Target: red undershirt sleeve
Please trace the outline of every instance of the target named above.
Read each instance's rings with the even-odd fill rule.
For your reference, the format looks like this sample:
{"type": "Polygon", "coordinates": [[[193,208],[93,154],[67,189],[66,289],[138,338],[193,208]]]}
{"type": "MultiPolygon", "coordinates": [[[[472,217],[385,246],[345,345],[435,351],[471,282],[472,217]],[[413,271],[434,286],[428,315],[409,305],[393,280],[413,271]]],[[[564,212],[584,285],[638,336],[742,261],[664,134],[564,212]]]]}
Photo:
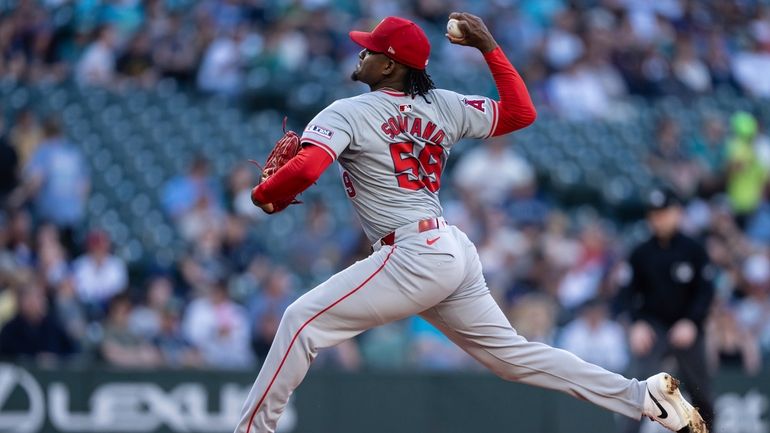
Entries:
{"type": "Polygon", "coordinates": [[[499,109],[499,120],[491,135],[496,136],[506,134],[530,125],[535,121],[537,114],[525,84],[521,77],[505,55],[499,46],[492,51],[483,55],[493,76],[500,98],[498,105],[499,109]]]}
{"type": "Polygon", "coordinates": [[[252,201],[256,203],[267,204],[298,195],[316,182],[328,166],[334,161],[327,151],[316,145],[305,145],[298,154],[266,180],[253,188],[251,195],[252,201]]]}

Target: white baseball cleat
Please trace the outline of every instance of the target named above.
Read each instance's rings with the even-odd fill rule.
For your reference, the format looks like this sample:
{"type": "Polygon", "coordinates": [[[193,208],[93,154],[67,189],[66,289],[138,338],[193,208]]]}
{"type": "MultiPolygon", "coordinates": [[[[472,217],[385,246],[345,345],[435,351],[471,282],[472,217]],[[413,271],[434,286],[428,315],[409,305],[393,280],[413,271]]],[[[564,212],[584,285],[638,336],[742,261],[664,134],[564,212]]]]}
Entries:
{"type": "Polygon", "coordinates": [[[682,433],[708,433],[707,427],[698,410],[683,398],[679,389],[679,381],[666,373],[659,373],[647,379],[647,391],[644,402],[644,415],[655,421],[670,430],[682,433]]]}

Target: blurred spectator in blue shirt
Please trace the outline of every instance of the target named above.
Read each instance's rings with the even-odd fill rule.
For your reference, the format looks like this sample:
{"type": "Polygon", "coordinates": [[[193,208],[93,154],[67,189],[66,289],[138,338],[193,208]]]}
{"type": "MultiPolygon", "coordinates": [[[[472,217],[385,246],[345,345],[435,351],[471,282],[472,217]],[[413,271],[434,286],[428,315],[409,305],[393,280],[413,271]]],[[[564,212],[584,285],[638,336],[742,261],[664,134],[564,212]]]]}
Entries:
{"type": "Polygon", "coordinates": [[[748,222],[746,230],[748,238],[755,242],[761,243],[767,246],[770,246],[770,201],[766,197],[751,217],[748,222]]]}
{"type": "Polygon", "coordinates": [[[74,243],[73,232],[83,221],[91,186],[89,169],[80,150],[66,139],[58,120],[49,117],[44,126],[45,138],[33,155],[25,171],[25,175],[28,193],[33,195],[37,218],[53,223],[62,229],[63,242],[71,250],[74,243]]]}
{"type": "Polygon", "coordinates": [[[533,175],[529,182],[521,185],[511,191],[510,201],[506,208],[507,213],[512,223],[519,227],[531,226],[540,227],[544,225],[547,220],[550,209],[548,204],[541,198],[538,192],[538,186],[533,175]]]}
{"type": "Polygon", "coordinates": [[[218,184],[214,178],[209,175],[209,163],[205,157],[198,155],[193,160],[187,174],[175,177],[168,181],[164,186],[162,192],[162,204],[166,213],[176,220],[192,210],[202,197],[206,196],[208,205],[221,210],[221,204],[218,184]]]}
{"type": "Polygon", "coordinates": [[[258,357],[262,360],[266,357],[272,343],[281,318],[285,310],[296,298],[292,283],[292,276],[284,267],[277,267],[269,275],[262,290],[255,295],[249,302],[249,311],[252,322],[252,347],[258,357]]]}
{"type": "Polygon", "coordinates": [[[256,238],[250,234],[247,222],[244,218],[230,214],[226,220],[223,236],[223,254],[226,259],[230,272],[235,272],[240,273],[246,270],[254,257],[264,252],[256,238]]]}

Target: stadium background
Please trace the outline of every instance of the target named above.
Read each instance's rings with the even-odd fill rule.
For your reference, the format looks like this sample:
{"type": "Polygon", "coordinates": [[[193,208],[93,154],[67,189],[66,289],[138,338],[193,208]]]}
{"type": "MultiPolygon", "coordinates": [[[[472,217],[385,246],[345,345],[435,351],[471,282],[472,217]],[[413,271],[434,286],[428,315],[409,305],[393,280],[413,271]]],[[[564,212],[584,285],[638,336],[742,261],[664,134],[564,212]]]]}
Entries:
{"type": "MultiPolygon", "coordinates": [[[[615,314],[613,298],[628,276],[623,260],[630,247],[646,235],[642,199],[653,186],[669,186],[687,200],[685,230],[704,241],[717,268],[717,296],[709,322],[709,362],[717,376],[719,432],[767,432],[770,376],[763,362],[770,352],[770,205],[767,186],[770,167],[770,5],[767,1],[599,0],[396,1],[310,0],[0,1],[0,184],[0,348],[5,364],[0,365],[0,429],[9,431],[141,431],[227,431],[268,347],[282,310],[300,294],[369,252],[334,169],[302,196],[304,204],[267,218],[247,198],[257,173],[245,160],[263,160],[288,115],[290,128],[299,129],[326,103],[367,90],[348,79],[359,49],[346,37],[349,29],[369,29],[387,14],[413,18],[425,28],[433,44],[429,70],[438,86],[470,94],[494,95],[494,83],[477,51],[448,44],[442,37],[448,12],[462,9],[482,16],[527,83],[540,116],[533,126],[502,139],[458,144],[443,177],[442,194],[447,219],[462,228],[478,246],[489,285],[520,334],[558,346],[620,373],[628,366],[624,316],[615,314]],[[10,338],[5,325],[19,318],[44,321],[39,337],[52,351],[23,356],[25,343],[10,338]]],[[[293,423],[284,431],[402,431],[407,432],[616,430],[611,416],[581,403],[515,385],[499,383],[424,322],[414,319],[378,328],[321,355],[293,404],[293,423]]]]}

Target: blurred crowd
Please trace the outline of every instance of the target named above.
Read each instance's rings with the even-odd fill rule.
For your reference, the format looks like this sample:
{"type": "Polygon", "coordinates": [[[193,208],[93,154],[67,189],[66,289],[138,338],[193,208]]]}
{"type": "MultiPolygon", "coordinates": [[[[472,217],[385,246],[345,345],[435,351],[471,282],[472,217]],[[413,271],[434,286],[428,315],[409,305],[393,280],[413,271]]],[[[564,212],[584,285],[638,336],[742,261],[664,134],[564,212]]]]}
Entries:
{"type": "MultiPolygon", "coordinates": [[[[247,94],[249,90],[265,90],[273,78],[299,75],[337,87],[344,92],[358,49],[346,36],[350,29],[369,29],[385,15],[395,14],[416,20],[425,28],[434,45],[430,70],[439,86],[467,86],[492,81],[480,72],[481,57],[471,51],[442,42],[447,16],[453,10],[469,11],[484,17],[495,37],[522,73],[540,110],[549,108],[571,119],[623,116],[626,96],[691,95],[708,93],[720,86],[729,86],[755,97],[770,97],[770,79],[759,73],[770,65],[770,5],[767,1],[661,0],[657,1],[615,0],[506,0],[490,2],[425,0],[277,0],[131,0],[112,2],[10,0],[0,18],[0,76],[19,81],[59,81],[72,78],[81,85],[102,86],[117,90],[138,86],[151,87],[161,78],[172,78],[185,87],[228,96],[247,94]]],[[[313,98],[310,88],[298,98],[313,98]]]]}
{"type": "MultiPolygon", "coordinates": [[[[82,86],[103,86],[119,93],[169,77],[191,91],[237,96],[273,75],[328,70],[330,76],[344,78],[357,50],[347,39],[348,28],[369,29],[382,15],[397,14],[417,19],[438,42],[450,8],[481,14],[524,76],[540,110],[550,108],[569,120],[616,116],[626,95],[705,94],[720,86],[732,86],[751,98],[770,97],[770,75],[755,72],[770,69],[770,7],[759,2],[734,1],[532,0],[486,2],[305,0],[276,2],[256,0],[76,2],[20,0],[0,16],[0,77],[25,82],[74,80],[82,86]]],[[[286,257],[275,257],[263,242],[268,219],[249,203],[256,172],[246,165],[236,165],[225,179],[214,176],[202,155],[157,191],[164,213],[188,247],[172,266],[125,262],[102,227],[88,227],[85,215],[91,189],[88,161],[56,119],[25,109],[0,118],[0,356],[42,362],[101,362],[124,367],[184,367],[253,368],[266,354],[285,307],[315,284],[370,252],[358,224],[340,221],[321,199],[302,204],[301,222],[285,238],[286,257]]],[[[446,174],[445,215],[477,244],[490,288],[517,330],[527,338],[563,347],[594,363],[622,373],[628,365],[627,320],[614,303],[619,290],[628,280],[626,253],[640,237],[640,224],[620,223],[590,208],[564,209],[507,137],[487,141],[465,151],[446,174]]],[[[714,114],[705,121],[695,136],[685,136],[674,118],[660,118],[647,168],[686,199],[684,231],[704,242],[714,263],[717,296],[707,327],[711,368],[727,364],[755,374],[770,351],[770,142],[761,123],[750,113],[738,112],[728,118],[714,114]]],[[[352,370],[363,368],[477,369],[477,365],[426,322],[416,318],[378,328],[321,354],[313,366],[352,370]]],[[[436,44],[430,67],[439,81],[483,69],[480,58],[460,49],[436,44]]]]}
{"type": "MultiPolygon", "coordinates": [[[[246,164],[233,167],[227,179],[212,176],[208,160],[199,155],[184,172],[166,181],[158,193],[162,209],[188,247],[170,268],[142,261],[131,266],[117,254],[106,231],[85,225],[84,214],[90,191],[89,168],[76,144],[69,142],[55,118],[40,120],[34,112],[21,110],[8,128],[0,130],[0,152],[14,162],[6,172],[20,175],[2,181],[3,212],[0,230],[0,355],[44,361],[102,362],[127,367],[151,366],[241,368],[252,366],[266,355],[283,311],[298,296],[338,270],[369,254],[370,247],[357,224],[336,219],[325,202],[314,197],[299,207],[303,212],[268,217],[252,205],[248,196],[257,172],[246,164]],[[301,218],[285,238],[285,255],[277,257],[263,239],[271,218],[301,218]]],[[[559,205],[540,182],[531,164],[517,153],[509,138],[494,138],[466,149],[446,174],[445,216],[476,242],[489,286],[515,327],[526,338],[563,347],[590,361],[623,372],[630,360],[626,336],[627,319],[616,304],[617,293],[628,281],[627,252],[641,237],[643,223],[625,223],[602,216],[592,207],[569,209],[559,205]]],[[[757,153],[766,139],[758,133],[756,119],[741,111],[728,119],[709,118],[698,137],[677,137],[676,123],[667,118],[659,131],[659,148],[650,149],[650,168],[665,179],[667,163],[693,167],[695,187],[686,202],[682,230],[704,242],[714,263],[717,296],[707,327],[712,368],[724,363],[756,373],[770,349],[770,169],[757,153]],[[678,159],[657,154],[670,141],[688,141],[678,159]]],[[[368,367],[446,369],[477,368],[475,363],[423,320],[416,318],[378,328],[321,355],[316,365],[344,369],[368,367]]],[[[684,169],[668,169],[673,176],[684,169]]]]}

